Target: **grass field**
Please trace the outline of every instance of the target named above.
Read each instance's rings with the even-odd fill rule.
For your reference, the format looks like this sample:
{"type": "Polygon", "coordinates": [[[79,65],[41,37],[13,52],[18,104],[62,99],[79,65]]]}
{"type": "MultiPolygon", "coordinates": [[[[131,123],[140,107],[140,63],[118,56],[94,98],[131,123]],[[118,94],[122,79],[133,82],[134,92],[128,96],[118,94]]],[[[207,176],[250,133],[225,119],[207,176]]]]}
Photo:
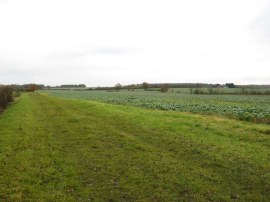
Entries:
{"type": "Polygon", "coordinates": [[[40,91],[54,96],[78,99],[90,100],[116,104],[140,107],[151,109],[167,110],[189,112],[200,114],[210,114],[250,121],[255,122],[270,123],[270,95],[202,95],[170,93],[164,93],[149,91],[123,91],[117,92],[95,91],[82,91],[53,90],[49,91],[40,91]]]}
{"type": "Polygon", "coordinates": [[[0,201],[270,201],[270,132],[269,125],[263,124],[257,124],[212,116],[196,115],[170,111],[153,110],[81,100],[75,100],[53,97],[36,93],[25,93],[0,116],[0,201]]]}

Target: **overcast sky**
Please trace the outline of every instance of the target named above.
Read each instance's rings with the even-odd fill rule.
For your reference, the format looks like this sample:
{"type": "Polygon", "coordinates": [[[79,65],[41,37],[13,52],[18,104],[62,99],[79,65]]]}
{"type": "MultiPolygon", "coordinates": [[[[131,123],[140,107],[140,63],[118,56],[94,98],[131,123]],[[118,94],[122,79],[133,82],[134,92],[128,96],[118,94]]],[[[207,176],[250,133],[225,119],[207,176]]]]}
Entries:
{"type": "Polygon", "coordinates": [[[218,83],[233,82],[239,84],[270,84],[270,0],[191,0],[187,1],[173,0],[0,0],[0,83],[5,84],[42,83],[46,85],[76,84],[83,83],[89,86],[102,86],[113,85],[118,82],[125,84],[148,82],[193,82],[218,83]]]}

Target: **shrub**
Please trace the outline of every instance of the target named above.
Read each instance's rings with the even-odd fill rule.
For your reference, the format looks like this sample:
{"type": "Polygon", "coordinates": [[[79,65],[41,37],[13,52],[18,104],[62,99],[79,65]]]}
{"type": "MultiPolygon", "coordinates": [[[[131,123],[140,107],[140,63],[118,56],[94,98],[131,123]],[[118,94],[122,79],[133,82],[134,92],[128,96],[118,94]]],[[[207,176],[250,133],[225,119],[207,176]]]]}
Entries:
{"type": "Polygon", "coordinates": [[[122,88],[122,85],[119,83],[118,82],[115,86],[115,90],[118,91],[122,88]]]}
{"type": "Polygon", "coordinates": [[[167,92],[169,88],[169,85],[167,84],[163,84],[161,87],[160,91],[163,92],[167,92]]]}

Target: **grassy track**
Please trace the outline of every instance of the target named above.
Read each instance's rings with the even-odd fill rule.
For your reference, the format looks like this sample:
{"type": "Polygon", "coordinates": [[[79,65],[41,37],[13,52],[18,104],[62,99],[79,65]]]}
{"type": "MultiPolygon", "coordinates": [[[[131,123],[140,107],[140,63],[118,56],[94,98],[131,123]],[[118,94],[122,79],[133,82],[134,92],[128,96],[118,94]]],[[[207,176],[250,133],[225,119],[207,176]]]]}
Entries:
{"type": "Polygon", "coordinates": [[[184,113],[142,109],[124,106],[118,106],[82,100],[71,100],[46,96],[35,93],[23,94],[19,101],[6,110],[0,117],[0,201],[132,201],[270,201],[270,132],[269,125],[248,123],[210,116],[192,115],[184,113]]]}

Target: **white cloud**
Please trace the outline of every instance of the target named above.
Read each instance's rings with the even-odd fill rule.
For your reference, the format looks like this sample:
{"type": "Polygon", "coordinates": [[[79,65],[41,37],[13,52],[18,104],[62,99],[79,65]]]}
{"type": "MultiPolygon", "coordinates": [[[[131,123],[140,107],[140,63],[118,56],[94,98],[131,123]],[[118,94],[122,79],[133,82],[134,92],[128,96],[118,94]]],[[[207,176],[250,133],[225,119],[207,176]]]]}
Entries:
{"type": "Polygon", "coordinates": [[[34,82],[54,85],[64,83],[85,83],[90,86],[105,85],[113,85],[117,82],[126,83],[139,83],[144,81],[155,82],[205,82],[266,83],[270,75],[269,67],[270,63],[269,50],[269,45],[261,42],[269,40],[269,14],[265,8],[270,5],[267,0],[236,0],[220,1],[208,0],[204,1],[196,0],[187,1],[167,0],[139,0],[135,1],[121,0],[95,0],[91,1],[83,0],[51,0],[43,1],[27,0],[21,1],[17,0],[5,1],[0,1],[0,76],[0,83],[23,83],[34,82]]]}

